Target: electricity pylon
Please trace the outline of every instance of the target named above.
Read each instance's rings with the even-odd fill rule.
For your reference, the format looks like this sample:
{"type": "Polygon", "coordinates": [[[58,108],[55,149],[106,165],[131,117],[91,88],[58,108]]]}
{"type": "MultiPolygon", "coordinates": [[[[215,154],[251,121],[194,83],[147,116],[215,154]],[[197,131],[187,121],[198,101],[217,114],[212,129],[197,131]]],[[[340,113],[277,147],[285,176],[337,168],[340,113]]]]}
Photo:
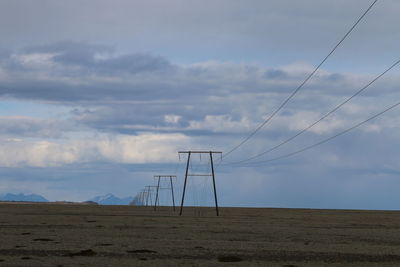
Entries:
{"type": "Polygon", "coordinates": [[[183,189],[181,205],[180,210],[180,214],[178,215],[182,215],[182,213],[184,201],[186,189],[186,185],[188,176],[211,176],[213,181],[214,198],[215,200],[216,215],[219,216],[219,214],[217,196],[215,178],[214,166],[213,159],[213,154],[221,154],[221,158],[222,156],[222,152],[212,151],[181,151],[177,153],[180,154],[188,154],[185,175],[184,185],[183,189]],[[200,156],[203,154],[208,154],[210,158],[210,161],[211,173],[201,173],[203,174],[188,173],[190,165],[190,159],[192,154],[200,154],[200,156]]]}
{"type": "Polygon", "coordinates": [[[158,187],[156,186],[152,186],[148,185],[150,186],[145,186],[145,191],[144,189],[145,195],[145,200],[146,206],[152,206],[153,200],[152,201],[153,189],[156,188],[157,188],[158,191],[158,187]]]}
{"type": "Polygon", "coordinates": [[[175,212],[175,201],[174,196],[173,183],[172,178],[176,178],[176,176],[174,175],[154,175],[154,178],[158,178],[158,182],[156,188],[156,199],[154,207],[154,210],[156,210],[157,206],[157,202],[159,206],[159,190],[165,189],[170,190],[171,190],[172,201],[173,205],[173,209],[175,212]],[[169,178],[170,182],[170,187],[160,187],[160,180],[163,178],[169,178]]]}

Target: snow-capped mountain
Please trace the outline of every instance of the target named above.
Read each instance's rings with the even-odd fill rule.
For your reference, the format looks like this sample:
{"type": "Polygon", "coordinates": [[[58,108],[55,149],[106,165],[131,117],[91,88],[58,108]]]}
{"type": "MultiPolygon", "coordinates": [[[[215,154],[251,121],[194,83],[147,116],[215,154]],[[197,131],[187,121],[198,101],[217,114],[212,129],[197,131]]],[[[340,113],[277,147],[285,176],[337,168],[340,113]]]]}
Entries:
{"type": "Polygon", "coordinates": [[[98,196],[97,196],[87,201],[92,201],[97,203],[101,205],[128,205],[133,199],[133,197],[129,197],[121,198],[117,197],[112,194],[106,194],[108,195],[98,196]]]}
{"type": "Polygon", "coordinates": [[[48,202],[48,200],[44,198],[45,197],[39,195],[33,194],[26,195],[21,193],[20,194],[16,194],[8,193],[6,194],[0,195],[0,201],[12,201],[31,202],[48,202]]]}

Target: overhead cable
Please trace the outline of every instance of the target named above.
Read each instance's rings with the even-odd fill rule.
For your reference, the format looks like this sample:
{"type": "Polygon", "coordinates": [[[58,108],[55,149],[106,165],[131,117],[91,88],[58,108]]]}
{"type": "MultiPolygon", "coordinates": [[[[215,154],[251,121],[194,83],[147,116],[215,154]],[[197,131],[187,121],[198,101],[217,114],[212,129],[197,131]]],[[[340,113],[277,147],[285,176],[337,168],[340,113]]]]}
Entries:
{"type": "Polygon", "coordinates": [[[318,142],[293,152],[274,158],[267,160],[254,162],[244,163],[248,165],[244,167],[249,167],[250,165],[257,164],[263,164],[274,161],[290,157],[308,150],[323,144],[348,132],[378,117],[391,110],[400,105],[400,102],[397,102],[397,103],[391,106],[369,118],[349,128],[330,137],[318,142]]]}
{"type": "Polygon", "coordinates": [[[310,125],[289,138],[278,144],[256,155],[246,159],[235,162],[230,162],[233,164],[238,164],[246,162],[262,156],[273,151],[282,146],[288,143],[305,132],[310,129],[323,120],[329,116],[340,108],[347,103],[352,99],[361,93],[369,87],[388,72],[400,63],[400,60],[397,60],[397,61],[367,84],[356,92],[354,94],[338,105],[333,109],[327,113],[310,125]]]}
{"type": "Polygon", "coordinates": [[[224,154],[222,158],[226,157],[237,149],[244,144],[250,139],[270,121],[297,93],[311,78],[320,68],[325,62],[335,51],[341,44],[350,34],[359,23],[366,15],[372,8],[378,0],[374,0],[372,3],[356,22],[352,26],[328,54],[310,74],[306,78],[281,104],[273,113],[254,130],[243,140],[238,144],[231,149],[226,153],[224,154]]]}

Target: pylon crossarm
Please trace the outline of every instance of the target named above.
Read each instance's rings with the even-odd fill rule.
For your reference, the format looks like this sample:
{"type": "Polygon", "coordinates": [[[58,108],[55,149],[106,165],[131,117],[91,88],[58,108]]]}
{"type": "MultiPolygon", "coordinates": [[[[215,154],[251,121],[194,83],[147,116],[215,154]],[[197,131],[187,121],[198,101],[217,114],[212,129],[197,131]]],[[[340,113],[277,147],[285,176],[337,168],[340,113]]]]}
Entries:
{"type": "Polygon", "coordinates": [[[222,152],[214,151],[180,151],[177,153],[181,154],[185,153],[198,154],[208,154],[210,153],[215,154],[219,153],[217,154],[222,154],[222,152]]]}
{"type": "Polygon", "coordinates": [[[211,174],[189,174],[186,176],[214,176],[211,174]]]}

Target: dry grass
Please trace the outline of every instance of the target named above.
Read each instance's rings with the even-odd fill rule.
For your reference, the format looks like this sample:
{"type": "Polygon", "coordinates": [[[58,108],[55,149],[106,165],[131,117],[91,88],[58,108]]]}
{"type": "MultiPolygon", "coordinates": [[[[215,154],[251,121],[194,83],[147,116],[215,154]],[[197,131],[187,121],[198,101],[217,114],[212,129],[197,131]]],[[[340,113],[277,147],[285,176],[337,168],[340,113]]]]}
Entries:
{"type": "Polygon", "coordinates": [[[378,211],[311,210],[291,209],[262,209],[222,208],[220,217],[216,217],[213,209],[207,208],[198,209],[186,208],[182,217],[165,207],[155,213],[150,207],[76,205],[67,204],[0,204],[0,266],[174,266],[178,265],[201,266],[291,266],[400,266],[400,212],[378,211]]]}

